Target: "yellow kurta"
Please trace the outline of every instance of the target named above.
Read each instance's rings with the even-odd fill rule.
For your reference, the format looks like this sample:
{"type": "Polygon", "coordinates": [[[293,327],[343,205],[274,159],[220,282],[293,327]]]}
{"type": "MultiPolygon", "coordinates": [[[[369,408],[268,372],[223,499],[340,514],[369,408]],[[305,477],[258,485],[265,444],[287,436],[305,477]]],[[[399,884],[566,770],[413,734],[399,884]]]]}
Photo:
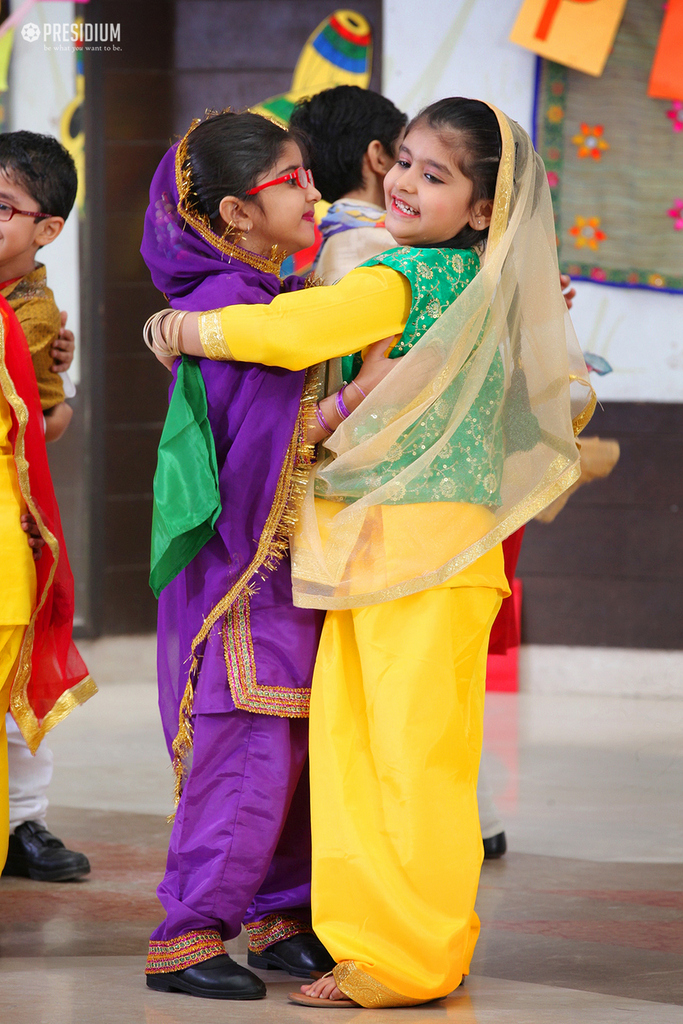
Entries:
{"type": "MultiPolygon", "coordinates": [[[[314,673],[310,718],[313,868],[312,901],[314,929],[338,963],[334,973],[338,985],[349,997],[368,1007],[409,1005],[448,994],[467,972],[479,928],[474,906],[483,854],[475,786],[481,752],[486,664],[490,629],[508,588],[500,544],[441,586],[377,605],[327,612],[314,673]]],[[[410,311],[411,289],[405,277],[379,265],[354,271],[333,287],[277,296],[269,306],[231,307],[206,316],[199,329],[208,354],[238,359],[297,369],[362,348],[383,337],[402,333],[410,311]]],[[[384,544],[396,548],[397,558],[410,542],[410,522],[427,506],[384,506],[384,544]]],[[[491,515],[483,506],[451,504],[445,511],[464,525],[491,515]]],[[[318,500],[315,507],[322,530],[333,503],[318,500]]],[[[434,508],[433,527],[446,507],[434,508]]]]}
{"type": "Polygon", "coordinates": [[[3,582],[0,591],[0,864],[5,864],[9,831],[9,817],[7,751],[5,716],[8,709],[11,687],[24,634],[35,604],[36,578],[34,563],[26,535],[21,528],[20,516],[25,510],[19,487],[9,434],[12,424],[10,409],[6,399],[0,390],[0,561],[3,571],[3,582]]]}

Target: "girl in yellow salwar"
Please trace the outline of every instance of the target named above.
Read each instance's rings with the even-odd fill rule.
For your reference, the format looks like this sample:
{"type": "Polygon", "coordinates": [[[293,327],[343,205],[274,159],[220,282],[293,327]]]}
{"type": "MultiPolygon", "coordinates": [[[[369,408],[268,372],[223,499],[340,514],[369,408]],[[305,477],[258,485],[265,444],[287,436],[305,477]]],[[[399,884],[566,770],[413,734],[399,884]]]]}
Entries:
{"type": "MultiPolygon", "coordinates": [[[[313,851],[313,925],[337,963],[334,973],[291,997],[312,1006],[398,1007],[444,997],[467,975],[479,927],[474,908],[482,855],[475,788],[481,749],[486,657],[489,632],[507,587],[500,542],[571,485],[580,470],[575,434],[590,414],[586,371],[559,287],[552,208],[544,167],[524,130],[497,110],[477,101],[449,98],[427,108],[410,124],[396,164],[386,177],[387,227],[400,245],[351,273],[335,286],[277,296],[269,306],[232,307],[167,322],[161,313],[155,327],[158,354],[186,353],[298,368],[365,348],[380,338],[398,335],[388,355],[403,356],[368,395],[351,382],[319,404],[313,436],[327,435],[328,456],[312,474],[291,543],[294,603],[328,610],[314,674],[310,724],[313,851]]],[[[349,381],[358,360],[342,364],[349,381]]]]}

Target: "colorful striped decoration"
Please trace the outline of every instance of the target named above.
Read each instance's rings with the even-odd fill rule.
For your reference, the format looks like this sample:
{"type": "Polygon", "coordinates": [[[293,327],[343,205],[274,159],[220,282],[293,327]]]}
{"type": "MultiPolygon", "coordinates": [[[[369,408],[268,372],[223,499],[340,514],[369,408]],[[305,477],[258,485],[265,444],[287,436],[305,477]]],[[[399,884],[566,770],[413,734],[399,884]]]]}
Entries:
{"type": "Polygon", "coordinates": [[[253,111],[268,117],[280,124],[287,125],[294,105],[299,101],[326,89],[341,85],[354,85],[367,89],[370,80],[372,61],[372,31],[369,23],[360,13],[350,10],[338,10],[321,22],[304,45],[295,69],[290,89],[287,93],[272,97],[252,107],[253,111]]]}

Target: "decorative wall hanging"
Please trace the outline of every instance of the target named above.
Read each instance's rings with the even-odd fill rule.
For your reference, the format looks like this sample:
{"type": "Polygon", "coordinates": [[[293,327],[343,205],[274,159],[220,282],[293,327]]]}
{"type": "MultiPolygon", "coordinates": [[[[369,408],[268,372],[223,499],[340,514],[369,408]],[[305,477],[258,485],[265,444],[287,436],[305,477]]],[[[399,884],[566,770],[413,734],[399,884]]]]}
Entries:
{"type": "Polygon", "coordinates": [[[545,58],[596,76],[601,75],[610,52],[614,38],[623,15],[627,0],[524,0],[510,37],[511,41],[533,51],[545,58]]]}
{"type": "Polygon", "coordinates": [[[676,104],[647,97],[647,84],[663,16],[662,6],[649,0],[629,0],[610,58],[602,78],[595,79],[556,63],[538,61],[535,120],[536,146],[546,165],[555,209],[560,265],[572,277],[610,285],[683,292],[683,232],[677,226],[682,217],[678,204],[683,193],[683,130],[677,130],[679,110],[676,104]]]}
{"type": "Polygon", "coordinates": [[[267,99],[251,108],[254,112],[262,114],[284,125],[288,123],[294,105],[301,99],[309,97],[325,89],[341,85],[355,85],[365,89],[369,85],[372,63],[372,31],[369,22],[360,14],[351,10],[337,10],[318,25],[303,47],[294,72],[290,89],[287,93],[267,99]]]}

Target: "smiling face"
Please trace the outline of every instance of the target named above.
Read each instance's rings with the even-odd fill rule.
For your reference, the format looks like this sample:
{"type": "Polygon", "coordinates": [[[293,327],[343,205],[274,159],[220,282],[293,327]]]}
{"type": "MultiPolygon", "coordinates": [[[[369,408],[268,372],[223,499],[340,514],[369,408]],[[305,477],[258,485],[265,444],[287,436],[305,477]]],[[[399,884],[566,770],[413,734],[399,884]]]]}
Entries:
{"type": "Polygon", "coordinates": [[[425,125],[418,124],[409,131],[400,147],[397,162],[385,177],[384,186],[387,211],[386,227],[400,245],[415,246],[445,242],[456,236],[467,224],[478,230],[486,228],[490,221],[492,203],[488,200],[480,200],[472,204],[473,184],[459,169],[453,148],[445,144],[435,132],[425,125]]]}
{"type": "MultiPolygon", "coordinates": [[[[294,179],[265,189],[244,201],[225,196],[220,205],[221,217],[226,225],[231,222],[244,237],[236,239],[237,243],[250,251],[267,255],[275,244],[279,251],[291,254],[311,246],[315,239],[313,206],[320,198],[320,194],[313,184],[302,189],[294,179]]],[[[300,148],[290,140],[285,143],[281,155],[273,166],[259,176],[256,185],[275,179],[302,166],[303,160],[300,148]]]]}
{"type": "MultiPolygon", "coordinates": [[[[39,247],[53,240],[60,232],[65,220],[60,217],[53,217],[36,221],[31,217],[16,214],[8,221],[0,221],[0,282],[30,273],[35,268],[35,255],[39,247]]],[[[4,173],[0,171],[0,206],[11,205],[20,210],[40,212],[39,203],[21,186],[13,181],[4,173]]]]}

